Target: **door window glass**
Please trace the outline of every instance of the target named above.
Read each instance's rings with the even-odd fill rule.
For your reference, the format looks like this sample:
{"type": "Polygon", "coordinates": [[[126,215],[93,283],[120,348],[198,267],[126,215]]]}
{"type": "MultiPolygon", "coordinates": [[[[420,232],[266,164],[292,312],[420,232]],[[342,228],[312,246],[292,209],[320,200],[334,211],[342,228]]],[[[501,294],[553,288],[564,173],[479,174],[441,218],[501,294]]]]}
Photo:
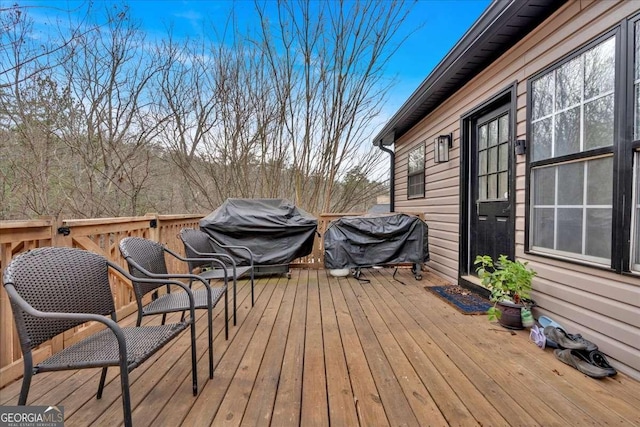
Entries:
{"type": "Polygon", "coordinates": [[[508,199],[509,133],[509,114],[506,113],[478,127],[478,174],[477,178],[478,186],[478,201],[497,200],[508,199]]]}

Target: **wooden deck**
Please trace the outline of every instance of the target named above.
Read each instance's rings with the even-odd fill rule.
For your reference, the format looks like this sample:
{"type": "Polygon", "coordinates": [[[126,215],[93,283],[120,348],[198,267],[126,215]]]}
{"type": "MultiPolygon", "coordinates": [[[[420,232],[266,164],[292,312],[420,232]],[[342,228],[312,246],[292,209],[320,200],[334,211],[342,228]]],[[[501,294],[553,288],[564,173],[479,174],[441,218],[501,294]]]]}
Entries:
{"type": "MultiPolygon", "coordinates": [[[[189,339],[187,333],[130,374],[135,426],[179,426],[231,425],[282,426],[313,425],[354,426],[402,425],[415,426],[462,425],[503,426],[640,425],[640,383],[620,374],[612,379],[594,380],[555,359],[551,350],[542,351],[528,340],[525,330],[513,334],[487,321],[485,315],[463,315],[423,288],[431,283],[429,273],[423,281],[416,281],[408,270],[400,270],[394,281],[392,269],[365,270],[362,277],[372,280],[367,284],[352,278],[332,278],[323,270],[292,270],[292,278],[274,277],[259,279],[256,284],[256,304],[252,309],[247,283],[240,283],[238,325],[230,328],[230,339],[225,342],[221,306],[216,308],[214,353],[216,368],[214,380],[208,380],[205,315],[198,313],[199,395],[191,396],[189,339]]],[[[64,405],[67,426],[121,425],[122,410],[117,369],[111,369],[102,400],[94,398],[100,371],[86,370],[35,375],[28,403],[32,405],[64,405]]],[[[20,381],[0,390],[0,405],[16,405],[20,381]]],[[[121,323],[135,321],[130,316],[121,323]]]]}

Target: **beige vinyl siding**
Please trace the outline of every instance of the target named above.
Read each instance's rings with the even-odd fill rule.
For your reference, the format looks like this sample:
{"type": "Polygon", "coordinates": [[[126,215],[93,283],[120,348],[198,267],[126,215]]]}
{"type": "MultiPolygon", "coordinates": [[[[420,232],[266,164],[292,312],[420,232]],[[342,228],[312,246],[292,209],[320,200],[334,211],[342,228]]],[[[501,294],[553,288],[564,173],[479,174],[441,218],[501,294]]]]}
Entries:
{"type": "MultiPolygon", "coordinates": [[[[429,240],[431,259],[427,266],[452,283],[458,282],[458,266],[460,134],[460,117],[485,102],[497,93],[516,82],[516,129],[512,139],[526,139],[527,92],[527,79],[617,25],[623,19],[640,11],[640,1],[571,1],[446,101],[396,142],[396,187],[395,206],[398,211],[422,212],[429,227],[429,240]],[[425,199],[407,200],[406,185],[406,154],[416,144],[426,142],[425,184],[425,199]],[[449,162],[437,165],[433,160],[433,140],[437,135],[452,132],[454,136],[449,162]]],[[[640,276],[621,275],[602,269],[524,253],[525,233],[526,171],[525,156],[516,156],[515,209],[516,257],[529,262],[538,271],[533,295],[538,305],[537,314],[548,314],[574,332],[582,333],[586,338],[594,341],[624,371],[640,379],[640,276]]]]}

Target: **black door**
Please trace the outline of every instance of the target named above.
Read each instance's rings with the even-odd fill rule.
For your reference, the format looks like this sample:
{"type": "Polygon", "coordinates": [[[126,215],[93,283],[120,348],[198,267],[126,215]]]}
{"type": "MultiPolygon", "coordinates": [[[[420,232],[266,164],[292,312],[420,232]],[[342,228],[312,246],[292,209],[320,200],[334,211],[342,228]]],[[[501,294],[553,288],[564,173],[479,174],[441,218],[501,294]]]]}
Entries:
{"type": "Polygon", "coordinates": [[[503,253],[513,260],[515,243],[514,234],[514,204],[515,198],[512,171],[513,153],[511,139],[511,105],[505,105],[472,121],[470,153],[471,166],[470,195],[470,243],[469,241],[471,271],[476,272],[473,263],[477,255],[490,255],[495,260],[503,253]]]}

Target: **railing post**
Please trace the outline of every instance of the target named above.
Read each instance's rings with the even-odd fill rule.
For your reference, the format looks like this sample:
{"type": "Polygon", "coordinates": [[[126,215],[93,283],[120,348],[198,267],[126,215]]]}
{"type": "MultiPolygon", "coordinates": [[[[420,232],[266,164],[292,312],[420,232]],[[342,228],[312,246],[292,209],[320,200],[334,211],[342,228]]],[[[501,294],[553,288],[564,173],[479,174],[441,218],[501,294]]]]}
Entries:
{"type": "Polygon", "coordinates": [[[144,216],[149,218],[149,239],[157,242],[161,242],[160,229],[161,231],[159,216],[157,213],[146,213],[144,216]]]}
{"type": "Polygon", "coordinates": [[[70,227],[66,226],[63,220],[59,217],[43,217],[43,219],[47,219],[51,220],[51,246],[58,247],[73,247],[73,239],[71,236],[71,231],[70,227]]]}

